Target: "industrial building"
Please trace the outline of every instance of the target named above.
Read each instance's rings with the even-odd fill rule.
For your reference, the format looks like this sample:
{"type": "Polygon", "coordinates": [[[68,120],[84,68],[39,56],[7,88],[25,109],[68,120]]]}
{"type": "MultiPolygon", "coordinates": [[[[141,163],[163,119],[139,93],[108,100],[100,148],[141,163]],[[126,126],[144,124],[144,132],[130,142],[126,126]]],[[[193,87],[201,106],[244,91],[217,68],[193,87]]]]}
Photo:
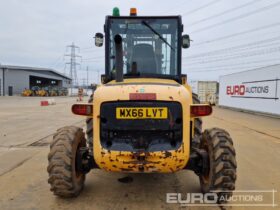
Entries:
{"type": "Polygon", "coordinates": [[[273,65],[252,70],[235,73],[223,76],[220,77],[219,106],[221,106],[239,109],[239,110],[256,112],[263,113],[271,115],[280,116],[280,65],[273,65]]]}
{"type": "Polygon", "coordinates": [[[20,66],[0,65],[0,96],[10,95],[17,95],[21,94],[24,89],[30,89],[35,86],[37,86],[41,88],[46,87],[62,87],[69,88],[71,85],[71,78],[68,77],[52,69],[45,68],[41,68],[27,67],[20,66]]]}

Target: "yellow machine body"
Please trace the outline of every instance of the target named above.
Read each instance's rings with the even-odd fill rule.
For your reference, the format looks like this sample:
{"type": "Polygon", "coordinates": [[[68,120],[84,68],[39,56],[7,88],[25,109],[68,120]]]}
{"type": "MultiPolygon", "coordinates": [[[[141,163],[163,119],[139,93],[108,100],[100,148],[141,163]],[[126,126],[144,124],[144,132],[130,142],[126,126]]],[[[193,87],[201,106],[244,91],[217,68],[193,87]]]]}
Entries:
{"type": "Polygon", "coordinates": [[[151,172],[170,173],[175,172],[184,168],[189,160],[190,148],[190,140],[191,136],[190,127],[191,118],[190,113],[190,109],[192,102],[191,88],[187,85],[178,84],[176,81],[163,79],[152,79],[139,78],[135,79],[126,79],[122,82],[118,82],[112,81],[97,88],[94,94],[93,105],[93,127],[94,132],[93,145],[94,145],[93,154],[96,163],[99,167],[108,171],[123,172],[142,172],[147,173],[151,172]],[[117,101],[130,101],[129,95],[132,93],[152,93],[156,94],[155,107],[156,105],[156,101],[177,102],[181,104],[182,108],[182,123],[183,129],[182,134],[183,138],[181,146],[177,150],[149,152],[139,152],[115,151],[104,149],[100,142],[100,108],[103,103],[117,101]]]}

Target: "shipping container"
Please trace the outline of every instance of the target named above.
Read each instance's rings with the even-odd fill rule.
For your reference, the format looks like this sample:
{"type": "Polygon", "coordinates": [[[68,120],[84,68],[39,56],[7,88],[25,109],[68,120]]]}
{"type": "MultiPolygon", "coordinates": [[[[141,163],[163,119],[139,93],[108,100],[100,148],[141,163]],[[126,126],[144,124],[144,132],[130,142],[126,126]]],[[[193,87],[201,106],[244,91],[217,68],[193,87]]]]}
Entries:
{"type": "Polygon", "coordinates": [[[275,65],[252,70],[241,72],[223,76],[220,77],[219,105],[227,107],[237,108],[238,109],[257,112],[275,115],[280,115],[280,102],[279,98],[280,86],[280,65],[275,65]]]}
{"type": "Polygon", "coordinates": [[[191,86],[192,90],[193,93],[197,94],[197,88],[198,84],[197,86],[198,82],[199,81],[192,80],[187,83],[191,86]]]}
{"type": "Polygon", "coordinates": [[[217,102],[219,87],[219,85],[217,81],[190,81],[190,86],[192,87],[192,91],[197,94],[199,98],[201,103],[205,103],[216,104],[217,102]]]}

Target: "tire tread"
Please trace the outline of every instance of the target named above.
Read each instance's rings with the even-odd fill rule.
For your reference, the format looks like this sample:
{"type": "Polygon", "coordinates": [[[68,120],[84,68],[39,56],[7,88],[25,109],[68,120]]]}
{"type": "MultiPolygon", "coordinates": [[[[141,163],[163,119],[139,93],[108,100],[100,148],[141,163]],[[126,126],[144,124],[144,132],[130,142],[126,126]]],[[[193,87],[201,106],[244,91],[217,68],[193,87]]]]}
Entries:
{"type": "MultiPolygon", "coordinates": [[[[211,178],[210,185],[206,188],[202,187],[202,192],[206,193],[205,189],[208,189],[209,192],[214,191],[222,191],[217,193],[218,198],[226,196],[228,197],[232,195],[232,192],[235,188],[237,163],[236,162],[236,153],[233,145],[233,141],[230,136],[228,132],[222,129],[218,128],[206,129],[203,135],[204,141],[207,141],[208,146],[212,152],[212,157],[210,156],[209,158],[212,163],[212,169],[210,168],[213,174],[211,178]],[[228,192],[222,192],[226,190],[228,192]]],[[[203,185],[202,180],[201,183],[203,185]]]]}
{"type": "Polygon", "coordinates": [[[78,143],[85,144],[84,134],[81,128],[73,126],[68,126],[57,130],[57,133],[54,135],[52,143],[50,145],[50,151],[48,155],[49,164],[48,165],[47,170],[49,174],[48,182],[51,186],[50,190],[57,196],[66,197],[72,197],[76,196],[80,193],[83,188],[85,177],[83,174],[81,180],[77,183],[74,182],[75,178],[73,172],[73,154],[72,147],[74,143],[78,143]]]}

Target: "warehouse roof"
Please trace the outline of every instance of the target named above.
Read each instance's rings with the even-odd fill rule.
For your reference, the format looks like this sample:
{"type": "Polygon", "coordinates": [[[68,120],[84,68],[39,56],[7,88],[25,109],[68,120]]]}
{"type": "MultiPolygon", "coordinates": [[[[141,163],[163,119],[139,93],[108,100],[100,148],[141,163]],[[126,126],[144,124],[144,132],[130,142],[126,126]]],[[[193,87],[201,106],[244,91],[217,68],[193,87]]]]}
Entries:
{"type": "Polygon", "coordinates": [[[3,68],[11,70],[21,70],[26,71],[24,70],[29,71],[27,70],[32,71],[46,71],[51,72],[64,78],[71,80],[71,78],[53,69],[48,68],[34,67],[21,66],[5,65],[0,65],[0,68],[3,69],[3,68]]]}

